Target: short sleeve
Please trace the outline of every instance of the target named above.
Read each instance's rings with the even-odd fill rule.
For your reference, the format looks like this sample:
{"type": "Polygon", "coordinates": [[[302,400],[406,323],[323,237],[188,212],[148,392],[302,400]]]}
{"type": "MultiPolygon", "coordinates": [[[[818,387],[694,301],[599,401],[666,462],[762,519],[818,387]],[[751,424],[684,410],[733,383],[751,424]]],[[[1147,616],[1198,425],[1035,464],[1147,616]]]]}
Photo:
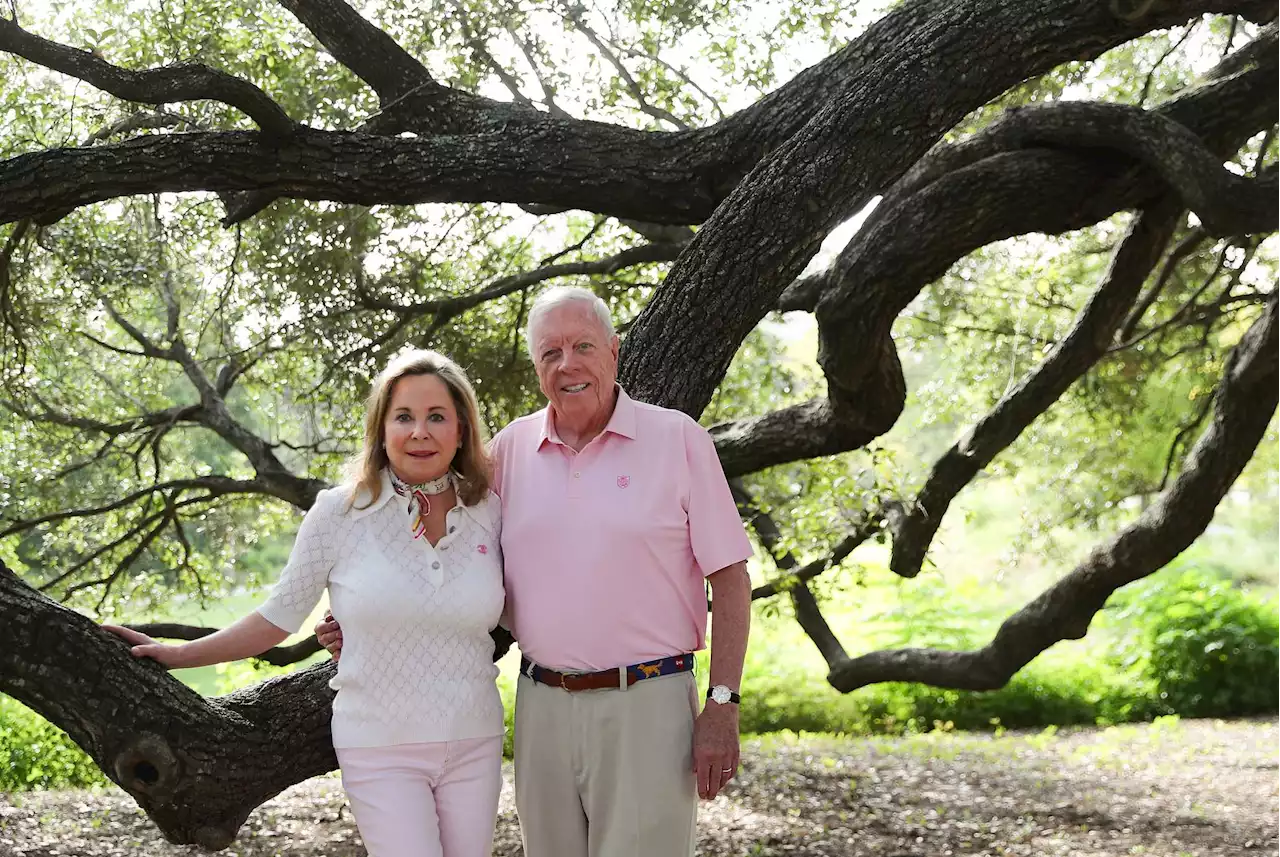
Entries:
{"type": "Polygon", "coordinates": [[[683,432],[689,476],[688,518],[692,551],[704,577],[735,563],[747,560],[753,553],[715,449],[713,440],[704,428],[689,419],[683,432]]]}
{"type": "Polygon", "coordinates": [[[288,561],[266,602],[257,611],[272,624],[290,633],[296,633],[317,605],[328,583],[329,575],[333,567],[335,554],[333,537],[342,502],[338,491],[322,491],[301,523],[288,561]]]}
{"type": "Polygon", "coordinates": [[[504,474],[505,454],[511,433],[511,428],[507,427],[496,434],[491,440],[488,448],[490,459],[491,476],[490,481],[492,490],[501,497],[502,491],[502,481],[504,474]]]}

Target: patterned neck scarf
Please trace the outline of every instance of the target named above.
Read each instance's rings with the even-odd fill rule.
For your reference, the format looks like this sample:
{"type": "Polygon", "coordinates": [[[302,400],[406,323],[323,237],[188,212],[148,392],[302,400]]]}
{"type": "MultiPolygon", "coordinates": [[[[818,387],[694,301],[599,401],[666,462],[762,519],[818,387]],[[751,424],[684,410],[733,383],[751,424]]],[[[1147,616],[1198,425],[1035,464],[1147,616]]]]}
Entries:
{"type": "Polygon", "coordinates": [[[452,471],[432,481],[413,485],[402,480],[393,472],[388,469],[392,486],[397,495],[408,498],[407,508],[415,540],[426,534],[426,518],[431,509],[430,496],[442,493],[455,484],[455,478],[452,471]]]}

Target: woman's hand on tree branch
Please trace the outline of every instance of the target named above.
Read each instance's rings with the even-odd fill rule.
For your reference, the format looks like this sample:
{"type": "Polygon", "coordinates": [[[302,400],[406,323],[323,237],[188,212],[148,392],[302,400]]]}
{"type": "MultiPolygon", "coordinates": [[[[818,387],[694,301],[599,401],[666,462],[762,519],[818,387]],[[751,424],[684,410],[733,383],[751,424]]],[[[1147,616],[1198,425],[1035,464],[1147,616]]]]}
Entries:
{"type": "Polygon", "coordinates": [[[131,655],[152,658],[169,669],[181,668],[186,665],[183,658],[184,645],[173,645],[160,643],[143,633],[121,626],[106,624],[102,628],[120,637],[131,645],[131,655]]]}

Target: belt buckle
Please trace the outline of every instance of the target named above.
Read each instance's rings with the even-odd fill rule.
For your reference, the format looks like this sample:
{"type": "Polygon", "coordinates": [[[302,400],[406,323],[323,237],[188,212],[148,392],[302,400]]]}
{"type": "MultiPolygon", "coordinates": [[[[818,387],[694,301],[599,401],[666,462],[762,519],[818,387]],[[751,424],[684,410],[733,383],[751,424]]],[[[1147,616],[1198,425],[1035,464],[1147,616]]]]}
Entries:
{"type": "Polygon", "coordinates": [[[560,687],[568,691],[566,683],[566,674],[562,672],[558,673],[559,677],[560,687]]]}

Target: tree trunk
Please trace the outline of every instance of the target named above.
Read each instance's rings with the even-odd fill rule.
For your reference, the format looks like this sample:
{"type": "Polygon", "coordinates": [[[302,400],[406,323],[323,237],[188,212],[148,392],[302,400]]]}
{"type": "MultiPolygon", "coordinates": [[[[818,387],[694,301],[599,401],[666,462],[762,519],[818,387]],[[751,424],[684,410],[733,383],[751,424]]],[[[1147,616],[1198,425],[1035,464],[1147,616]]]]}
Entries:
{"type": "Polygon", "coordinates": [[[332,664],[317,665],[222,698],[204,699],[151,660],[130,657],[126,643],[82,616],[37,593],[0,564],[0,690],[17,698],[66,731],[114,781],[133,796],[170,841],[224,849],[253,808],[293,784],[337,767],[330,734],[332,664]]]}

